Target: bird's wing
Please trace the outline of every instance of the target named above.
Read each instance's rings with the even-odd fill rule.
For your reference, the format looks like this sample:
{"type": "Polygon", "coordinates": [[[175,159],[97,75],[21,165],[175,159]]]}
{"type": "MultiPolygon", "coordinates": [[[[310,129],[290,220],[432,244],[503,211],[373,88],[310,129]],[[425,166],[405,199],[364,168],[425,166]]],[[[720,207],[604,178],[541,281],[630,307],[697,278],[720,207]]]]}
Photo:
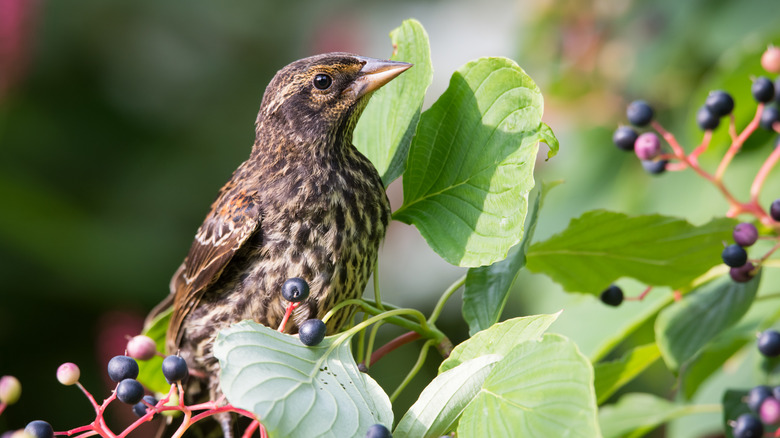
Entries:
{"type": "Polygon", "coordinates": [[[171,281],[171,288],[175,290],[173,301],[174,308],[167,336],[169,350],[173,351],[179,343],[181,336],[181,326],[185,318],[198,304],[207,286],[216,281],[225,267],[237,251],[258,228],[261,220],[261,215],[259,203],[255,196],[242,192],[234,195],[225,189],[212,206],[210,213],[198,231],[182,266],[171,281]]]}

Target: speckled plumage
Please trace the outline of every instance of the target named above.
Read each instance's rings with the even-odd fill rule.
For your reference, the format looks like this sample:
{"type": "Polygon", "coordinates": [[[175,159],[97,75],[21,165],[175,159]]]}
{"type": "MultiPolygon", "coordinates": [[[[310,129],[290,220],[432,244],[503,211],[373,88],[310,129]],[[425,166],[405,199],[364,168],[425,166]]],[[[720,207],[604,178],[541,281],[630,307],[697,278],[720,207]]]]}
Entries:
{"type": "MultiPolygon", "coordinates": [[[[204,375],[206,387],[211,397],[218,396],[218,364],[211,353],[211,345],[218,331],[244,319],[251,319],[275,328],[279,325],[288,303],[281,296],[281,285],[290,277],[302,277],[310,284],[311,295],[294,312],[286,331],[295,334],[299,323],[310,318],[320,318],[339,301],[360,297],[368,280],[390,217],[390,207],[379,175],[368,159],[352,145],[352,131],[372,91],[407,69],[411,65],[370,59],[344,53],[330,53],[296,61],[279,71],[266,89],[256,123],[256,140],[249,159],[240,165],[218,196],[194,240],[187,256],[171,282],[171,295],[174,309],[167,338],[167,349],[172,353],[180,352],[195,373],[204,375]],[[316,74],[327,74],[333,79],[329,90],[319,90],[312,83],[316,74]]],[[[332,333],[342,326],[350,310],[346,307],[329,320],[327,330],[332,333]]]]}

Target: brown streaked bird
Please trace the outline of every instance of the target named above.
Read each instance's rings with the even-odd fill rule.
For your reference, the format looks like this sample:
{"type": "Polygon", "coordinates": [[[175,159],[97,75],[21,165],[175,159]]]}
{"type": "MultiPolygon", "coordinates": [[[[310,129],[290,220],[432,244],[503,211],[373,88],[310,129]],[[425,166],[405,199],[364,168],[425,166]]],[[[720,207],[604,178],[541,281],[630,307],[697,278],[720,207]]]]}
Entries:
{"type": "MultiPolygon", "coordinates": [[[[309,283],[311,296],[296,308],[286,327],[287,333],[296,333],[299,323],[311,318],[322,318],[337,302],[362,296],[392,212],[377,170],[352,144],[353,129],[371,94],[411,66],[407,63],[374,59],[346,53],[328,53],[295,61],[279,71],[266,89],[256,122],[256,138],[249,159],[240,165],[222,189],[197,233],[185,260],[171,281],[171,295],[156,309],[174,308],[166,340],[168,353],[181,353],[194,373],[205,377],[191,380],[188,391],[215,399],[219,396],[218,363],[212,353],[212,344],[219,331],[238,321],[250,319],[276,329],[289,303],[281,295],[282,284],[289,278],[300,277],[309,283]]],[[[327,332],[332,333],[345,323],[351,309],[343,308],[328,321],[327,332]]],[[[232,436],[230,416],[219,418],[226,437],[232,436]]]]}

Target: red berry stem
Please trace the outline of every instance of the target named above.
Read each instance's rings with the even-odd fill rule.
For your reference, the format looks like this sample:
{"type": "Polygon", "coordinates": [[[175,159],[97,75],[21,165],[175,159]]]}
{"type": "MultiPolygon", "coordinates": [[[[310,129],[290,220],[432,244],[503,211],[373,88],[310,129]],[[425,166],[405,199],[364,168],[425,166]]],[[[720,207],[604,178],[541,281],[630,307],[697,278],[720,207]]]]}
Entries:
{"type": "Polygon", "coordinates": [[[0,402],[0,416],[6,408],[8,404],[0,402]]]}
{"type": "Polygon", "coordinates": [[[294,309],[297,308],[300,303],[301,302],[293,302],[295,303],[291,303],[287,306],[285,314],[282,320],[278,329],[279,332],[281,333],[285,332],[286,324],[294,309]]]}
{"type": "Polygon", "coordinates": [[[764,103],[758,103],[756,113],[753,119],[739,135],[736,135],[734,125],[735,127],[735,122],[732,114],[729,131],[732,137],[732,143],[721,161],[716,172],[715,177],[719,182],[721,180],[728,166],[736,154],[750,135],[758,128],[762,112],[764,107],[764,103]]]}
{"type": "Polygon", "coordinates": [[[402,346],[421,338],[420,333],[411,331],[397,337],[373,352],[370,358],[369,364],[373,364],[390,352],[402,346]]]}
{"type": "MultiPolygon", "coordinates": [[[[758,198],[762,189],[766,179],[773,168],[780,159],[780,147],[776,147],[763,164],[759,170],[751,186],[750,192],[751,198],[751,202],[758,204],[758,198]]],[[[763,212],[763,214],[760,218],[765,225],[771,226],[778,230],[780,224],[773,223],[772,219],[763,212]]]]}

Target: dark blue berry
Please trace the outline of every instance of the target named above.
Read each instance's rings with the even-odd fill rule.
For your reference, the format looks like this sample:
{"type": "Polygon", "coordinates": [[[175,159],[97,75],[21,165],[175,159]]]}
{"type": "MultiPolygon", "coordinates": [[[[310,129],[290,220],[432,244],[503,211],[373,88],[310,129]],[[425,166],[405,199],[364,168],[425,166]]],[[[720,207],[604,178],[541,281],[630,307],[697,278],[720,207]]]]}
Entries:
{"type": "Polygon", "coordinates": [[[54,434],[53,428],[48,422],[40,420],[36,420],[27,424],[23,431],[37,438],[53,438],[54,434]]]}
{"type": "Polygon", "coordinates": [[[772,388],[772,395],[775,399],[780,400],[780,386],[776,386],[772,388]]]}
{"type": "Polygon", "coordinates": [[[747,247],[753,245],[757,241],[758,237],[758,231],[756,227],[752,223],[744,222],[736,225],[733,231],[733,236],[735,243],[743,247],[747,247]]]}
{"type": "Polygon", "coordinates": [[[613,306],[618,306],[622,303],[624,299],[624,295],[622,290],[617,286],[613,284],[603,291],[600,296],[601,301],[608,305],[613,306]]]}
{"type": "Polygon", "coordinates": [[[134,379],[138,377],[139,369],[137,362],[132,357],[121,355],[113,357],[109,362],[107,368],[110,379],[115,382],[120,382],[126,379],[134,379]]]}
{"type": "Polygon", "coordinates": [[[392,434],[384,425],[380,424],[373,424],[368,430],[364,438],[392,438],[392,434]]]}
{"type": "Polygon", "coordinates": [[[769,102],[773,100],[775,95],[775,88],[773,82],[769,78],[761,76],[755,79],[752,85],[751,90],[753,96],[755,100],[761,103],[765,103],[769,102]]]}
{"type": "Polygon", "coordinates": [[[733,244],[728,246],[723,250],[722,255],[723,262],[727,265],[731,267],[739,267],[744,265],[747,261],[747,252],[740,246],[736,244],[733,244]]]}
{"type": "Polygon", "coordinates": [[[751,414],[742,414],[737,419],[734,425],[733,432],[734,438],[759,438],[763,436],[764,430],[763,424],[761,422],[757,417],[751,414]]]}
{"type": "Polygon", "coordinates": [[[734,100],[730,94],[721,90],[717,90],[710,92],[705,102],[705,106],[714,114],[719,117],[725,116],[731,113],[734,108],[734,100]]]}
{"type": "Polygon", "coordinates": [[[282,287],[282,295],[284,299],[290,302],[300,302],[306,299],[309,295],[309,285],[304,279],[297,277],[286,280],[282,287]]]}
{"type": "Polygon", "coordinates": [[[326,327],[323,321],[319,319],[309,319],[300,324],[299,329],[299,339],[304,345],[311,346],[319,345],[325,337],[326,327]]]}
{"type": "Polygon", "coordinates": [[[620,126],[614,131],[612,139],[614,144],[621,150],[630,151],[634,149],[634,143],[638,137],[638,133],[632,128],[628,126],[620,126]]]}
{"type": "Polygon", "coordinates": [[[666,170],[666,165],[668,164],[668,160],[642,160],[641,162],[644,170],[650,174],[654,174],[655,175],[664,173],[666,170]]]}
{"type": "Polygon", "coordinates": [[[145,401],[153,406],[157,404],[157,400],[151,395],[147,395],[142,398],[142,401],[138,402],[133,406],[133,410],[134,414],[140,417],[144,416],[147,412],[149,408],[147,406],[144,402],[145,401]]]}
{"type": "Polygon", "coordinates": [[[780,223],[780,199],[775,199],[770,206],[770,215],[775,221],[779,221],[780,223]]]}
{"type": "Polygon", "coordinates": [[[762,112],[759,123],[762,128],[772,131],[774,129],[773,126],[775,123],[780,121],[780,112],[777,107],[771,106],[765,106],[762,112]]]}
{"type": "Polygon", "coordinates": [[[186,362],[182,357],[174,355],[170,355],[163,360],[162,367],[162,372],[168,383],[172,383],[184,380],[188,374],[188,368],[186,362]]]}
{"type": "Polygon", "coordinates": [[[738,283],[742,283],[750,281],[754,277],[753,271],[756,267],[750,262],[746,262],[743,266],[737,267],[730,267],[729,274],[733,281],[738,283]]]}
{"type": "Polygon", "coordinates": [[[747,397],[746,404],[752,411],[757,412],[759,411],[761,405],[764,401],[768,397],[772,396],[772,389],[768,386],[764,385],[760,385],[753,388],[748,392],[747,397]]]}
{"type": "Polygon", "coordinates": [[[760,334],[758,340],[758,349],[764,356],[773,357],[780,355],[780,333],[774,330],[766,330],[760,334]]]}
{"type": "Polygon", "coordinates": [[[696,122],[700,129],[705,130],[712,130],[716,129],[719,125],[720,121],[720,117],[712,112],[706,105],[700,108],[697,112],[696,117],[696,122]]]}
{"type": "Polygon", "coordinates": [[[636,126],[644,126],[650,123],[654,116],[654,112],[651,106],[646,102],[642,100],[638,100],[630,103],[627,108],[627,117],[630,123],[636,126]]]}
{"type": "Polygon", "coordinates": [[[144,393],[143,387],[137,380],[128,378],[120,382],[116,389],[117,398],[124,403],[133,405],[142,400],[144,393]]]}

